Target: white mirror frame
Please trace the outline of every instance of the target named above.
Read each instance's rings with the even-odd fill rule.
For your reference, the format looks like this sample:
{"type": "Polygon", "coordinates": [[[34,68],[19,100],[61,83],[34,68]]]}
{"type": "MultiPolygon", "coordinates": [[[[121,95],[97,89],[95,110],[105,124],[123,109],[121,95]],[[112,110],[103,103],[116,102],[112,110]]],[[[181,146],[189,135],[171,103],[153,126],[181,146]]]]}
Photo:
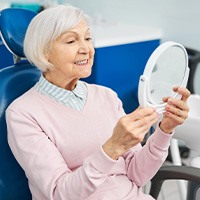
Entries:
{"type": "MultiPolygon", "coordinates": [[[[179,86],[182,87],[186,87],[189,75],[188,59],[188,55],[186,50],[184,46],[178,43],[171,41],[167,41],[158,46],[151,55],[147,62],[143,75],[140,76],[139,82],[138,95],[139,105],[142,107],[154,107],[159,114],[161,114],[165,112],[165,109],[166,103],[156,104],[153,102],[152,101],[150,96],[149,81],[151,77],[152,72],[155,65],[159,58],[163,53],[166,49],[172,46],[177,46],[181,48],[184,52],[186,61],[186,68],[184,76],[179,86]]],[[[181,98],[180,94],[176,93],[171,97],[179,99],[181,98]]]]}

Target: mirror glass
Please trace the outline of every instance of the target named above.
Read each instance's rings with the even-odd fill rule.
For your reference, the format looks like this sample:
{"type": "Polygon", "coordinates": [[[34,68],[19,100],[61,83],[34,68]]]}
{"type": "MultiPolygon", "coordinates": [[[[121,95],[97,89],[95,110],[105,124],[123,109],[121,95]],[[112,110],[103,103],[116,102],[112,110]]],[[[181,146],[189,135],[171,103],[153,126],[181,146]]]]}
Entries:
{"type": "Polygon", "coordinates": [[[173,87],[176,86],[180,86],[183,80],[186,68],[186,58],[184,50],[179,46],[175,45],[176,46],[171,46],[166,49],[159,57],[152,71],[149,82],[149,87],[150,97],[153,103],[158,104],[163,103],[162,99],[165,97],[169,96],[173,97],[175,94],[173,91],[173,87]]]}

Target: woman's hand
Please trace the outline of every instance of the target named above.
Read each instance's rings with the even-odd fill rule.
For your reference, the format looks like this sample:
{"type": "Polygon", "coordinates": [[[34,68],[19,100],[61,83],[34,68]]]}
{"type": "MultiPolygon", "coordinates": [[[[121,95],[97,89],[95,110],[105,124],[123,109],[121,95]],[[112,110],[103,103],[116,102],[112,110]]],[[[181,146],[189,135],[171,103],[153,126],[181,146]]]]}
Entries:
{"type": "Polygon", "coordinates": [[[116,125],[114,129],[112,137],[103,145],[103,149],[107,155],[111,158],[116,160],[117,159],[131,148],[141,142],[144,138],[144,137],[149,130],[152,125],[157,121],[159,117],[154,108],[140,108],[140,107],[133,112],[121,118],[116,125]]]}
{"type": "Polygon", "coordinates": [[[166,108],[166,112],[163,114],[163,118],[160,124],[160,127],[162,131],[169,134],[170,133],[172,133],[177,126],[182,124],[188,116],[189,108],[187,104],[187,100],[190,95],[190,93],[188,89],[184,88],[175,87],[173,88],[174,92],[177,92],[182,95],[182,98],[180,100],[172,98],[167,97],[162,100],[165,102],[167,102],[166,108]]]}

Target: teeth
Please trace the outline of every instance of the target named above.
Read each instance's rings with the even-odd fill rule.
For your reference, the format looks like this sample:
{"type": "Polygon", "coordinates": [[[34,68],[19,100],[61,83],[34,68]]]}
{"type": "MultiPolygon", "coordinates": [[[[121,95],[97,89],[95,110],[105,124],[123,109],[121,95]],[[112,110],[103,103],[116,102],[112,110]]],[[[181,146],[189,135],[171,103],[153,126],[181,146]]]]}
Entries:
{"type": "Polygon", "coordinates": [[[83,61],[78,61],[74,63],[78,65],[83,65],[87,64],[88,61],[86,60],[81,60],[83,61]]]}

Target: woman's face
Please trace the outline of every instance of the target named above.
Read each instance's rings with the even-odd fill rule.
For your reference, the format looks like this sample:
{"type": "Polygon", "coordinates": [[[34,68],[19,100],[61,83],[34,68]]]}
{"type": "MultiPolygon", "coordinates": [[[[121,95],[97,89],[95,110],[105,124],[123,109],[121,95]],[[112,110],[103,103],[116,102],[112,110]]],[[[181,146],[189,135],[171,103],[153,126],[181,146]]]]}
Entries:
{"type": "Polygon", "coordinates": [[[85,20],[81,20],[76,26],[67,31],[53,43],[49,52],[47,56],[48,61],[54,65],[53,69],[48,71],[44,73],[46,79],[58,86],[67,89],[72,90],[75,86],[76,82],[81,78],[88,77],[91,73],[94,57],[94,48],[91,39],[90,31],[88,26],[85,20]]]}

